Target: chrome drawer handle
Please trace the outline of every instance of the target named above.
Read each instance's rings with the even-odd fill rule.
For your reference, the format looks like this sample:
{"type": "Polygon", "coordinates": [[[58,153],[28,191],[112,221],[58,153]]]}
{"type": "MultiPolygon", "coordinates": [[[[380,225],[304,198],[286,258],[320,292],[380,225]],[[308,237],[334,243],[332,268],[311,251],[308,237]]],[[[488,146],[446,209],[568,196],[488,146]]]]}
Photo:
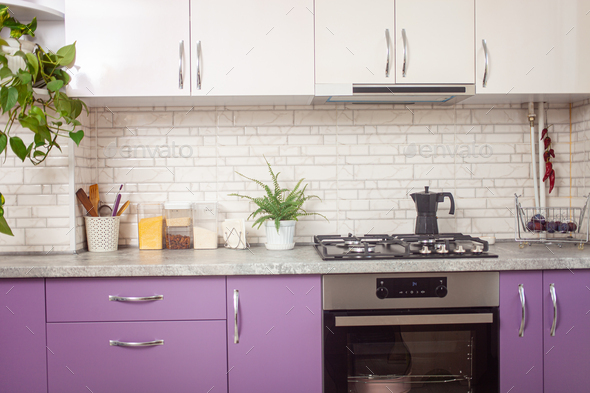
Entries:
{"type": "Polygon", "coordinates": [[[239,338],[238,319],[239,296],[239,290],[234,290],[234,343],[237,344],[239,343],[239,338]]]}
{"type": "Polygon", "coordinates": [[[389,29],[385,29],[386,45],[386,59],[385,76],[389,78],[390,68],[390,52],[391,42],[389,29]]]}
{"type": "Polygon", "coordinates": [[[179,44],[179,89],[183,89],[184,79],[183,67],[184,59],[184,42],[182,39],[179,44]]]}
{"type": "Polygon", "coordinates": [[[551,328],[550,332],[550,336],[555,336],[557,317],[557,298],[555,288],[555,284],[551,282],[550,287],[550,293],[553,305],[553,319],[551,328]]]}
{"type": "Polygon", "coordinates": [[[525,293],[523,284],[519,284],[519,291],[520,299],[522,307],[522,311],[521,322],[519,332],[519,337],[523,337],[524,335],[525,321],[525,293]]]}
{"type": "Polygon", "coordinates": [[[164,340],[157,340],[145,342],[125,342],[114,340],[109,340],[110,346],[132,347],[136,347],[155,346],[164,345],[164,340]]]}
{"type": "Polygon", "coordinates": [[[402,77],[406,77],[407,65],[407,38],[405,29],[402,29],[403,49],[403,58],[402,73],[402,77]]]}
{"type": "Polygon", "coordinates": [[[487,43],[485,39],[483,39],[482,42],[483,47],[484,51],[485,62],[484,65],[484,73],[482,87],[486,88],[487,84],[488,70],[489,61],[488,54],[487,43]]]}
{"type": "Polygon", "coordinates": [[[163,300],[163,295],[156,295],[144,297],[124,297],[109,295],[109,301],[133,302],[144,301],[152,301],[163,300]]]}
{"type": "Polygon", "coordinates": [[[201,41],[197,41],[196,46],[197,55],[196,56],[196,88],[197,90],[201,90],[201,72],[202,56],[201,41]]]}

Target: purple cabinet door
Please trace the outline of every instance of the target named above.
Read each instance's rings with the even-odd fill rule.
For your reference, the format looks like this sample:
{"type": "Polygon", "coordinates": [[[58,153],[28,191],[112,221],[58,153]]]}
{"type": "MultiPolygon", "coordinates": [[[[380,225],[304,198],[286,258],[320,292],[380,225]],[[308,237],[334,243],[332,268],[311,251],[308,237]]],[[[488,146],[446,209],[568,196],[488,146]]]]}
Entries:
{"type": "Polygon", "coordinates": [[[35,393],[47,392],[45,314],[45,288],[43,279],[0,279],[0,392],[28,392],[35,393]]]}
{"type": "Polygon", "coordinates": [[[176,321],[170,322],[55,323],[47,323],[49,389],[51,393],[107,392],[112,393],[145,392],[163,393],[174,392],[227,392],[226,359],[226,321],[176,321]],[[110,339],[125,342],[146,342],[163,339],[163,345],[138,347],[110,346],[110,339]]]}
{"type": "Polygon", "coordinates": [[[544,354],[544,393],[581,392],[589,392],[590,386],[590,271],[585,270],[545,271],[543,278],[544,315],[543,320],[544,354]],[[555,336],[550,336],[554,317],[554,308],[549,284],[554,284],[556,298],[557,316],[555,331],[555,336]]]}
{"type": "Polygon", "coordinates": [[[174,320],[225,319],[225,277],[141,277],[137,278],[83,278],[47,279],[47,322],[89,322],[122,321],[174,320]],[[148,297],[162,294],[162,300],[142,301],[110,301],[108,296],[127,297],[148,297]]]}
{"type": "Polygon", "coordinates": [[[500,279],[500,382],[500,392],[522,393],[543,392],[542,301],[542,271],[519,271],[517,272],[500,272],[500,279]],[[524,295],[525,305],[525,321],[522,338],[520,334],[522,319],[522,305],[519,288],[521,284],[524,295]]]}
{"type": "Polygon", "coordinates": [[[321,340],[321,280],[319,276],[251,276],[247,277],[227,277],[228,318],[227,323],[229,392],[234,393],[269,392],[296,393],[322,393],[321,340]],[[238,334],[239,342],[235,344],[234,293],[239,290],[238,311],[238,334]]]}

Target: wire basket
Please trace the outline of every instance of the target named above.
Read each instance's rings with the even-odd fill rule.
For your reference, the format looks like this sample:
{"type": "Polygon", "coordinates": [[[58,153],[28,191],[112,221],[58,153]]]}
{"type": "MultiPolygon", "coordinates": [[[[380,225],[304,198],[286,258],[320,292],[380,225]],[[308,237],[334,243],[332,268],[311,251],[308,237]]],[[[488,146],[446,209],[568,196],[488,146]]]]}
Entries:
{"type": "Polygon", "coordinates": [[[85,216],[86,229],[88,249],[91,252],[105,252],[116,251],[118,247],[120,217],[97,217],[85,216]]]}
{"type": "Polygon", "coordinates": [[[519,247],[523,249],[526,244],[531,244],[535,242],[542,243],[554,243],[561,247],[563,243],[577,243],[580,250],[584,248],[584,244],[588,242],[589,238],[589,231],[590,213],[586,215],[588,206],[590,199],[590,194],[586,198],[586,204],[582,207],[522,207],[518,199],[518,195],[515,194],[515,241],[520,242],[519,247]]]}

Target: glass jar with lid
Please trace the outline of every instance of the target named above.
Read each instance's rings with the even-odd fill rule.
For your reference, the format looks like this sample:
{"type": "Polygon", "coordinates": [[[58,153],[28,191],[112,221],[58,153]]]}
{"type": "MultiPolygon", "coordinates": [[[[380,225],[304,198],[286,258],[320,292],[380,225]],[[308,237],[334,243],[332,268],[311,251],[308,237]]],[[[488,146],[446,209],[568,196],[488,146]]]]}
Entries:
{"type": "Polygon", "coordinates": [[[193,227],[194,249],[216,249],[218,246],[218,235],[217,202],[197,202],[192,204],[193,227]]]}
{"type": "Polygon", "coordinates": [[[192,214],[190,202],[180,202],[170,201],[164,203],[165,230],[166,232],[166,248],[178,250],[179,249],[188,249],[192,248],[192,214]]]}
{"type": "Polygon", "coordinates": [[[159,250],[163,248],[163,240],[164,236],[163,231],[163,219],[162,202],[156,202],[154,203],[140,203],[137,210],[138,216],[138,232],[139,248],[143,250],[159,250]]]}

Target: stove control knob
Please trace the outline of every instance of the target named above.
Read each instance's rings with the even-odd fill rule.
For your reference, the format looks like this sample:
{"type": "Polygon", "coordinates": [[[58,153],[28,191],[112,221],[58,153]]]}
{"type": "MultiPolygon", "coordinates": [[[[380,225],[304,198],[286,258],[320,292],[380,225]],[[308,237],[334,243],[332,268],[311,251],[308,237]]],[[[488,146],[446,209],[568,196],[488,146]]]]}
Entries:
{"type": "Polygon", "coordinates": [[[384,287],[378,287],[376,291],[376,294],[379,299],[383,299],[387,297],[388,295],[388,289],[384,287]]]}
{"type": "Polygon", "coordinates": [[[439,285],[435,290],[436,297],[437,296],[442,298],[443,297],[444,297],[448,294],[448,290],[446,286],[442,285],[439,285]]]}

